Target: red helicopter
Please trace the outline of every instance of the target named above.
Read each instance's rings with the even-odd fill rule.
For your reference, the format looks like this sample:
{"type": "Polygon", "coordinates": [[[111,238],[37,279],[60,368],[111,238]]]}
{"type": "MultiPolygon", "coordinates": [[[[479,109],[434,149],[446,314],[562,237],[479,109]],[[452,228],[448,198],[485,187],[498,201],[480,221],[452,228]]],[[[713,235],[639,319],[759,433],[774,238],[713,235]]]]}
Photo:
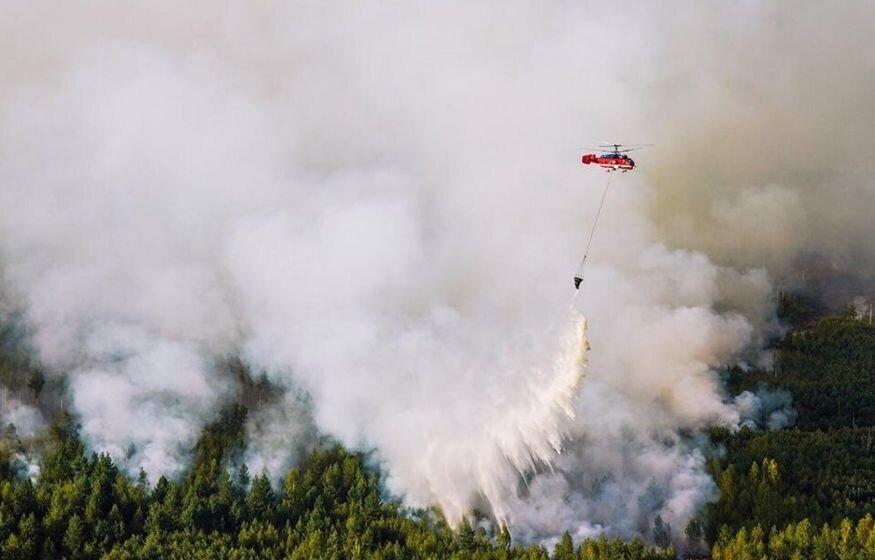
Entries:
{"type": "Polygon", "coordinates": [[[609,172],[620,170],[624,173],[634,169],[636,163],[625,153],[645,147],[651,144],[628,145],[607,143],[599,144],[599,149],[604,152],[599,156],[595,154],[584,154],[581,160],[584,165],[596,164],[604,168],[609,172]],[[613,147],[612,151],[605,151],[613,147]]]}

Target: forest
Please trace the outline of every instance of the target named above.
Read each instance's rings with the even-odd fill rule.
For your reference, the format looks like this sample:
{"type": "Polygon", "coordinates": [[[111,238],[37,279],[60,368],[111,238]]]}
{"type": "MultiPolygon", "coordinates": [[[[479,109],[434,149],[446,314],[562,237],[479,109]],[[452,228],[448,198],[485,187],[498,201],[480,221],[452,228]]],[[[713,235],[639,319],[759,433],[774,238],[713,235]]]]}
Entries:
{"type": "Polygon", "coordinates": [[[53,426],[45,444],[49,450],[36,483],[27,477],[15,477],[9,449],[3,450],[0,489],[0,558],[11,558],[201,559],[312,558],[339,559],[425,559],[429,558],[526,559],[618,558],[667,559],[676,557],[673,547],[648,547],[638,540],[626,543],[615,539],[599,538],[575,545],[567,534],[551,552],[537,545],[514,546],[506,526],[494,534],[466,522],[457,530],[452,530],[437,510],[409,510],[384,497],[379,471],[368,464],[368,457],[327,443],[312,451],[301,468],[288,471],[279,489],[274,489],[265,474],[251,476],[244,464],[233,473],[226,467],[240,441],[246,409],[234,405],[206,429],[195,448],[193,464],[184,479],[174,482],[163,477],[151,488],[145,474],[131,481],[106,454],[87,454],[72,419],[67,416],[53,426]]]}
{"type": "MultiPolygon", "coordinates": [[[[775,345],[776,367],[769,371],[728,371],[727,384],[732,392],[763,387],[790,391],[798,415],[794,427],[776,431],[712,428],[707,432],[716,450],[708,465],[720,495],[684,528],[672,528],[660,518],[654,519],[653,542],[624,541],[606,536],[574,543],[568,533],[553,547],[512,542],[510,530],[473,518],[454,531],[437,508],[414,511],[385,493],[382,473],[374,458],[324,439],[276,485],[264,474],[251,474],[240,460],[247,409],[241,404],[231,405],[199,436],[187,474],[176,480],[161,478],[152,486],[145,472],[131,480],[108,455],[88,452],[74,416],[58,412],[46,434],[37,439],[41,458],[38,477],[25,472],[20,458],[27,450],[11,424],[0,435],[0,558],[134,559],[193,558],[199,559],[314,558],[337,559],[668,559],[680,556],[722,559],[838,559],[875,558],[875,430],[875,329],[849,310],[817,319],[792,320],[800,305],[791,299],[783,308],[793,326],[775,345]]],[[[10,336],[3,336],[0,379],[6,387],[19,387],[37,397],[47,384],[43,376],[21,353],[10,336]]]]}

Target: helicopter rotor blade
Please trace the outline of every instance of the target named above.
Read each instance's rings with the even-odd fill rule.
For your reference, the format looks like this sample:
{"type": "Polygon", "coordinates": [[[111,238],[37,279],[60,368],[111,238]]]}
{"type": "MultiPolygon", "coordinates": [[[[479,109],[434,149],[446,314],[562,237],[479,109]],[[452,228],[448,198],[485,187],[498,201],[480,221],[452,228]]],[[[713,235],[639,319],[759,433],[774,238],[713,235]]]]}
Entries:
{"type": "Polygon", "coordinates": [[[636,150],[642,149],[644,147],[634,147],[622,149],[614,149],[613,146],[608,147],[600,146],[592,149],[606,153],[623,153],[636,150]]]}
{"type": "Polygon", "coordinates": [[[635,149],[652,146],[655,144],[600,144],[599,147],[611,148],[615,147],[620,148],[620,147],[627,148],[637,148],[635,149]]]}

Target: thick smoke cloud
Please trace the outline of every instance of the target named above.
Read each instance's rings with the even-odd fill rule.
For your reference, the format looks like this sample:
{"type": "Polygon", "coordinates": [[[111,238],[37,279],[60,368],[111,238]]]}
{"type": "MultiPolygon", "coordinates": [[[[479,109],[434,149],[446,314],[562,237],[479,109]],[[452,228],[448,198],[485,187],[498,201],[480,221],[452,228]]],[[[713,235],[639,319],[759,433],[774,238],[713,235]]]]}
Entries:
{"type": "Polygon", "coordinates": [[[684,149],[660,150],[659,162],[649,175],[655,190],[652,205],[660,237],[671,243],[704,251],[723,264],[766,267],[787,278],[802,268],[855,273],[871,278],[875,261],[873,208],[875,204],[875,169],[871,155],[875,146],[875,132],[869,124],[875,108],[875,60],[868,45],[874,17],[870,6],[835,2],[817,6],[798,6],[785,2],[763,3],[744,3],[718,8],[692,4],[678,16],[682,31],[660,45],[658,54],[675,62],[664,70],[654,68],[648,77],[661,107],[653,109],[654,129],[661,140],[684,149]]]}
{"type": "MultiPolygon", "coordinates": [[[[201,427],[242,390],[237,379],[217,366],[216,356],[238,355],[288,393],[249,419],[248,463],[276,474],[316,430],[377,453],[389,472],[389,488],[414,506],[438,502],[453,521],[482,503],[524,538],[549,538],[566,529],[643,535],[657,511],[678,526],[715,493],[696,445],[677,436],[678,428],[769,422],[774,405],[726,400],[714,370],[725,364],[767,364],[761,344],[775,329],[769,266],[781,268],[800,254],[799,230],[826,227],[838,214],[820,214],[807,181],[825,168],[796,167],[816,144],[789,147],[790,159],[764,157],[785,135],[760,135],[761,148],[746,166],[732,166],[763,118],[807,74],[795,51],[777,49],[787,76],[735,65],[702,67],[753,52],[751,37],[774,42],[770,7],[741,5],[729,20],[691,4],[667,17],[655,9],[602,12],[578,5],[415,6],[242,3],[222,11],[207,3],[172,7],[159,2],[136,8],[108,3],[57,7],[13,6],[0,24],[0,61],[0,252],[6,289],[24,306],[41,360],[57,375],[69,374],[70,400],[91,446],[109,451],[132,471],[177,472],[201,427]],[[592,351],[586,356],[582,318],[568,310],[572,274],[606,177],[576,163],[582,149],[605,138],[661,144],[641,157],[641,171],[615,179],[575,308],[589,319],[592,351]],[[757,84],[771,103],[741,104],[743,84],[757,84]],[[679,56],[683,38],[696,41],[697,51],[679,56]],[[532,477],[527,492],[518,492],[520,472],[532,477]]],[[[810,30],[816,19],[798,6],[780,32],[788,42],[810,30]]],[[[800,130],[813,134],[830,119],[809,116],[800,130]]],[[[836,117],[829,100],[810,96],[807,101],[836,117]]]]}
{"type": "MultiPolygon", "coordinates": [[[[57,373],[68,372],[72,405],[92,446],[109,451],[133,472],[144,466],[152,475],[179,470],[200,428],[240,387],[216,368],[210,356],[239,352],[254,370],[265,370],[275,385],[308,394],[313,411],[298,411],[285,400],[252,419],[252,463],[271,469],[283,464],[270,430],[295,433],[283,420],[300,418],[349,445],[375,447],[388,468],[390,489],[418,506],[437,502],[456,520],[483,494],[499,513],[503,499],[516,485],[517,473],[554,458],[573,413],[573,403],[582,373],[578,320],[566,317],[568,260],[573,255],[582,199],[581,190],[564,188],[565,200],[530,196],[543,179],[542,164],[525,157],[526,142],[495,151],[493,134],[523,129],[534,116],[492,105],[493,94],[512,76],[513,64],[491,56],[478,65],[463,63],[467,53],[436,49],[444,28],[415,14],[397,15],[422,31],[414,52],[396,52],[408,31],[364,13],[309,15],[315,33],[262,39],[244,26],[196,48],[174,44],[179,30],[157,25],[153,39],[105,36],[90,27],[63,53],[24,49],[34,67],[44,63],[47,73],[8,84],[2,130],[2,236],[6,281],[24,302],[41,359],[57,373]],[[417,52],[445,58],[448,72],[424,73],[417,52]],[[234,41],[251,41],[258,52],[234,61],[234,41]],[[538,232],[543,218],[564,207],[567,219],[538,232]],[[470,99],[468,81],[482,80],[481,97],[470,99]],[[262,60],[269,68],[250,68],[250,60],[262,60]],[[349,45],[337,33],[353,35],[349,45]]],[[[491,17],[484,11],[463,38],[467,51],[491,17]]],[[[523,25],[525,13],[516,12],[509,23],[523,25]]],[[[495,33],[497,54],[505,47],[502,35],[495,33]]]]}

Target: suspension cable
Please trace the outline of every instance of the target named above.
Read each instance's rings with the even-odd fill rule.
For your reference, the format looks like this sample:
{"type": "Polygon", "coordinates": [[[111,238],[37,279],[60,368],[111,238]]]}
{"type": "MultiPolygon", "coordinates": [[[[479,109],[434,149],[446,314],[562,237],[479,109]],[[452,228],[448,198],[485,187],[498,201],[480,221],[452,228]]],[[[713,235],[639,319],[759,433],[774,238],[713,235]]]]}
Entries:
{"type": "Polygon", "coordinates": [[[591,230],[583,257],[578,268],[578,273],[575,277],[575,289],[579,288],[580,283],[582,280],[582,270],[586,261],[594,236],[598,222],[611,182],[614,172],[609,172],[608,180],[604,189],[591,230]]]}

